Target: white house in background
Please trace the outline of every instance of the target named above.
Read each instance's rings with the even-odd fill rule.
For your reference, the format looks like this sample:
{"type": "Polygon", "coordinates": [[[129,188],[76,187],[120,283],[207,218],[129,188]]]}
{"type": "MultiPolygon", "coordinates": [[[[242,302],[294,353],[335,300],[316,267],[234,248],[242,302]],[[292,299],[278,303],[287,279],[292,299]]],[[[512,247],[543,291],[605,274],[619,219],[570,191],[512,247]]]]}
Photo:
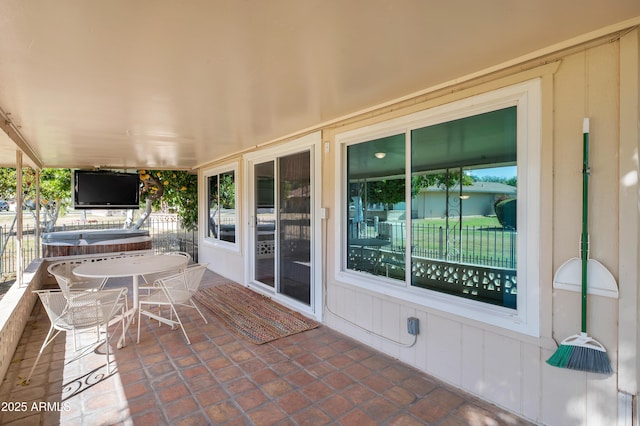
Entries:
{"type": "MultiPolygon", "coordinates": [[[[454,192],[462,202],[456,201],[457,205],[462,207],[461,216],[495,216],[494,203],[498,200],[505,197],[514,198],[517,192],[517,188],[506,184],[494,182],[475,182],[471,185],[464,185],[461,190],[457,187],[449,190],[454,192]]],[[[415,200],[412,207],[412,211],[415,218],[441,218],[447,216],[448,212],[447,207],[447,190],[440,186],[431,186],[420,191],[415,200]]]]}

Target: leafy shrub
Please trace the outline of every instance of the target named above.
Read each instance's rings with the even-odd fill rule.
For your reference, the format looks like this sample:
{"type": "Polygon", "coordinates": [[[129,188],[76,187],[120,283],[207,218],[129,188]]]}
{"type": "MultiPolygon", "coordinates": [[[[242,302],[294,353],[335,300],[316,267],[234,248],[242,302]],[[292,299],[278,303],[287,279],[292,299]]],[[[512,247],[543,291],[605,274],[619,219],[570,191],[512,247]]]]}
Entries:
{"type": "Polygon", "coordinates": [[[498,220],[502,226],[506,229],[517,229],[517,198],[505,198],[497,201],[494,205],[494,209],[498,220]]]}

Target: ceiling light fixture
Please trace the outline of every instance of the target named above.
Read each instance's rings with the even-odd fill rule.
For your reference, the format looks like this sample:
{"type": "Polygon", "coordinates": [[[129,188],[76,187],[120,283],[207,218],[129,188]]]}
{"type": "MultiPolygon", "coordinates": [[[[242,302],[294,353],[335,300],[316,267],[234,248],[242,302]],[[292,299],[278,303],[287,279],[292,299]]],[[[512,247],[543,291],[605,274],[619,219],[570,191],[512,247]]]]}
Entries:
{"type": "Polygon", "coordinates": [[[378,152],[374,153],[374,156],[379,159],[382,159],[386,157],[386,153],[384,152],[378,152]]]}

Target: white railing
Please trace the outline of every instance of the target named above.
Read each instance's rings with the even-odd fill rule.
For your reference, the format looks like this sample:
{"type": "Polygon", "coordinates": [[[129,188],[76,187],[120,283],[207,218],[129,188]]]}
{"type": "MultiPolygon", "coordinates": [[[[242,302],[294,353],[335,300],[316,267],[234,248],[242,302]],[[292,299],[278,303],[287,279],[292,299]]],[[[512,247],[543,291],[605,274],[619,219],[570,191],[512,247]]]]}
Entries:
{"type": "MultiPolygon", "coordinates": [[[[182,229],[176,215],[168,214],[152,214],[143,225],[142,229],[147,230],[152,239],[152,245],[154,252],[159,253],[170,251],[184,251],[189,253],[196,262],[198,257],[198,230],[190,231],[182,229]]],[[[0,276],[5,276],[15,274],[17,270],[16,259],[17,242],[15,229],[8,225],[2,225],[0,229],[0,276]]],[[[24,269],[33,260],[42,255],[40,243],[35,240],[35,226],[26,224],[23,228],[22,243],[22,260],[24,269]]],[[[118,220],[90,221],[67,224],[55,227],[55,231],[70,231],[82,229],[123,229],[124,219],[118,220]]]]}

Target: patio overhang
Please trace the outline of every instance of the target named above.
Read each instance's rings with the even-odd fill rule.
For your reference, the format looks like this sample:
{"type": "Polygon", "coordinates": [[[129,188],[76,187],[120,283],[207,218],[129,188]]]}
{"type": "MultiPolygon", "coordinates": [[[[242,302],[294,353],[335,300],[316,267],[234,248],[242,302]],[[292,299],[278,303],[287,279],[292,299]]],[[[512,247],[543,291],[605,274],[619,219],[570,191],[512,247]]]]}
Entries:
{"type": "Polygon", "coordinates": [[[385,1],[321,1],[235,2],[215,1],[181,4],[141,1],[89,2],[67,0],[53,3],[6,1],[0,26],[0,128],[0,167],[14,166],[16,148],[24,153],[24,165],[34,167],[192,169],[209,162],[327,125],[419,93],[511,66],[562,48],[639,25],[640,5],[636,0],[620,0],[612,3],[590,0],[485,3],[460,1],[437,3],[419,0],[385,1]]]}

